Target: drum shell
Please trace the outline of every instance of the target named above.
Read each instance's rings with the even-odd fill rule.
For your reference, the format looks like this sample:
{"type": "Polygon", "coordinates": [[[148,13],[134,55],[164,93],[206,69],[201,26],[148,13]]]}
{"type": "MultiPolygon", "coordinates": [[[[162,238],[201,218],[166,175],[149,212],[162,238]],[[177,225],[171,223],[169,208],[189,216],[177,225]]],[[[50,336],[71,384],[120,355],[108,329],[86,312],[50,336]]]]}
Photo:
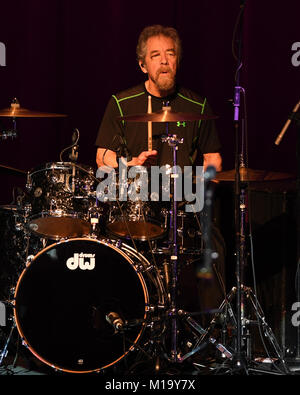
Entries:
{"type": "Polygon", "coordinates": [[[15,299],[15,318],[18,330],[24,342],[32,353],[42,361],[58,370],[74,373],[87,373],[100,371],[113,365],[125,357],[140,340],[144,332],[145,322],[149,316],[150,304],[161,300],[161,295],[156,283],[160,278],[152,271],[148,262],[140,257],[128,246],[124,245],[120,248],[108,241],[88,238],[77,238],[53,244],[38,253],[22,273],[16,286],[15,299]],[[114,332],[114,328],[108,323],[106,317],[111,312],[117,312],[124,322],[134,320],[141,322],[125,333],[129,340],[124,350],[123,335],[114,332]],[[86,259],[85,264],[76,266],[75,253],[96,256],[94,261],[86,259]],[[151,277],[156,277],[153,283],[151,277]]]}
{"type": "Polygon", "coordinates": [[[81,165],[65,162],[51,162],[40,166],[35,169],[29,174],[27,184],[27,205],[30,209],[28,225],[30,231],[40,236],[55,240],[70,237],[81,237],[90,234],[89,211],[95,200],[94,188],[95,190],[95,181],[93,177],[93,170],[90,166],[81,165]]]}

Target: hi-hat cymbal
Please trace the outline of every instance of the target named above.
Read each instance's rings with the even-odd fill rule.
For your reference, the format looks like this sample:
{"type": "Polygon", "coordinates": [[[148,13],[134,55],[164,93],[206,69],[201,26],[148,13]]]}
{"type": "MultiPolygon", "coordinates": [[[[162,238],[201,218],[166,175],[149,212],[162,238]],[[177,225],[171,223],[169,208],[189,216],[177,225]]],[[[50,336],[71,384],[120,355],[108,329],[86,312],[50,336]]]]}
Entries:
{"type": "Polygon", "coordinates": [[[17,99],[14,99],[9,108],[7,108],[0,110],[0,117],[27,117],[25,118],[33,117],[33,118],[37,117],[41,118],[48,117],[64,117],[68,116],[64,114],[51,113],[36,111],[32,111],[28,109],[24,108],[21,107],[17,99]]]}
{"type": "Polygon", "coordinates": [[[123,121],[138,122],[180,122],[187,121],[204,120],[209,120],[218,118],[214,115],[206,115],[195,113],[190,113],[176,112],[172,111],[171,107],[163,107],[163,109],[157,112],[149,113],[134,114],[116,118],[123,121]]]}
{"type": "MultiPolygon", "coordinates": [[[[293,179],[296,177],[293,175],[288,173],[274,172],[263,170],[256,170],[248,168],[240,168],[240,180],[247,182],[268,181],[285,180],[289,179],[293,179]]],[[[232,170],[220,172],[216,174],[216,179],[220,181],[235,181],[235,176],[236,172],[234,168],[232,170]]]]}

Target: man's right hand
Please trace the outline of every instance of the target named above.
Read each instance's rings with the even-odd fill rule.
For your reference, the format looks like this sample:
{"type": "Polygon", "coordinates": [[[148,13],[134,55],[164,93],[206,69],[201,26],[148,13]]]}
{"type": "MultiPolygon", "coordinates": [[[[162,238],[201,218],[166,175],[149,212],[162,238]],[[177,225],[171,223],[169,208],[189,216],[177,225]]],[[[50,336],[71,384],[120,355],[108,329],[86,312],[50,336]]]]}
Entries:
{"type": "MultiPolygon", "coordinates": [[[[97,148],[97,155],[96,160],[98,167],[104,166],[108,166],[116,168],[118,165],[115,151],[108,150],[104,148],[97,148]]],[[[128,166],[148,166],[155,165],[157,153],[156,149],[151,151],[144,151],[140,153],[138,157],[133,157],[132,160],[127,163],[128,166]]]]}
{"type": "Polygon", "coordinates": [[[130,165],[141,166],[148,166],[155,165],[156,163],[157,151],[155,150],[151,150],[153,151],[144,151],[140,153],[138,157],[132,159],[133,164],[132,164],[129,162],[130,165]]]}

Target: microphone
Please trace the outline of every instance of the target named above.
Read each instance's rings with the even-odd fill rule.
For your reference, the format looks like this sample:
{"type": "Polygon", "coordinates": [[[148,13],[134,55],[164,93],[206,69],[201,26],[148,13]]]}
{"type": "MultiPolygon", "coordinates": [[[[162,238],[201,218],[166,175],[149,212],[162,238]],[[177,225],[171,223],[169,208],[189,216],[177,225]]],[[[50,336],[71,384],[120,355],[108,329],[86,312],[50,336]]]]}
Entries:
{"type": "Polygon", "coordinates": [[[108,323],[114,327],[115,331],[119,331],[123,329],[124,325],[124,322],[118,313],[114,312],[110,312],[110,313],[106,315],[106,320],[108,323]]]}
{"type": "Polygon", "coordinates": [[[79,132],[76,128],[72,135],[72,149],[70,155],[69,153],[69,158],[72,162],[76,162],[78,158],[78,147],[77,143],[79,139],[79,132]]]}
{"type": "Polygon", "coordinates": [[[281,141],[293,118],[295,114],[296,113],[298,112],[300,105],[300,100],[295,106],[292,112],[292,113],[286,122],[278,136],[275,142],[275,145],[279,145],[281,141]]]}
{"type": "Polygon", "coordinates": [[[243,88],[240,86],[236,86],[234,89],[234,121],[238,121],[239,119],[239,115],[240,97],[240,90],[243,88]]]}

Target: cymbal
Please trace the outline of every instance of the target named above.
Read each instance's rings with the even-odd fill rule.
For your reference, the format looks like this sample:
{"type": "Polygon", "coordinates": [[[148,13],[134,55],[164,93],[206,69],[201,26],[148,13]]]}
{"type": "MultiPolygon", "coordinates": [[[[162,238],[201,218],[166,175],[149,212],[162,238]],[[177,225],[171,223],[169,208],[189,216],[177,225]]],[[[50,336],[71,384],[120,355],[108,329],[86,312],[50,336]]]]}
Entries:
{"type": "MultiPolygon", "coordinates": [[[[294,179],[295,177],[294,175],[287,173],[274,172],[263,170],[256,170],[248,168],[240,168],[240,180],[247,182],[268,181],[285,180],[290,179],[294,179]]],[[[232,170],[220,172],[216,174],[216,179],[220,181],[235,181],[235,169],[232,170]]]]}
{"type": "Polygon", "coordinates": [[[37,117],[41,118],[46,117],[64,117],[68,116],[64,114],[51,113],[35,111],[32,111],[28,109],[24,108],[21,107],[17,99],[14,99],[9,108],[5,108],[1,110],[0,111],[0,117],[23,117],[27,118],[31,117],[35,118],[37,117]]]}
{"type": "Polygon", "coordinates": [[[181,122],[186,121],[205,120],[209,120],[219,118],[214,115],[206,115],[195,113],[190,113],[176,112],[172,111],[171,107],[163,107],[163,109],[157,112],[149,113],[134,114],[116,118],[123,121],[136,122],[181,122]]]}
{"type": "Polygon", "coordinates": [[[22,170],[18,169],[5,165],[0,164],[0,168],[1,168],[12,171],[13,172],[23,174],[27,174],[27,172],[22,170]]]}

